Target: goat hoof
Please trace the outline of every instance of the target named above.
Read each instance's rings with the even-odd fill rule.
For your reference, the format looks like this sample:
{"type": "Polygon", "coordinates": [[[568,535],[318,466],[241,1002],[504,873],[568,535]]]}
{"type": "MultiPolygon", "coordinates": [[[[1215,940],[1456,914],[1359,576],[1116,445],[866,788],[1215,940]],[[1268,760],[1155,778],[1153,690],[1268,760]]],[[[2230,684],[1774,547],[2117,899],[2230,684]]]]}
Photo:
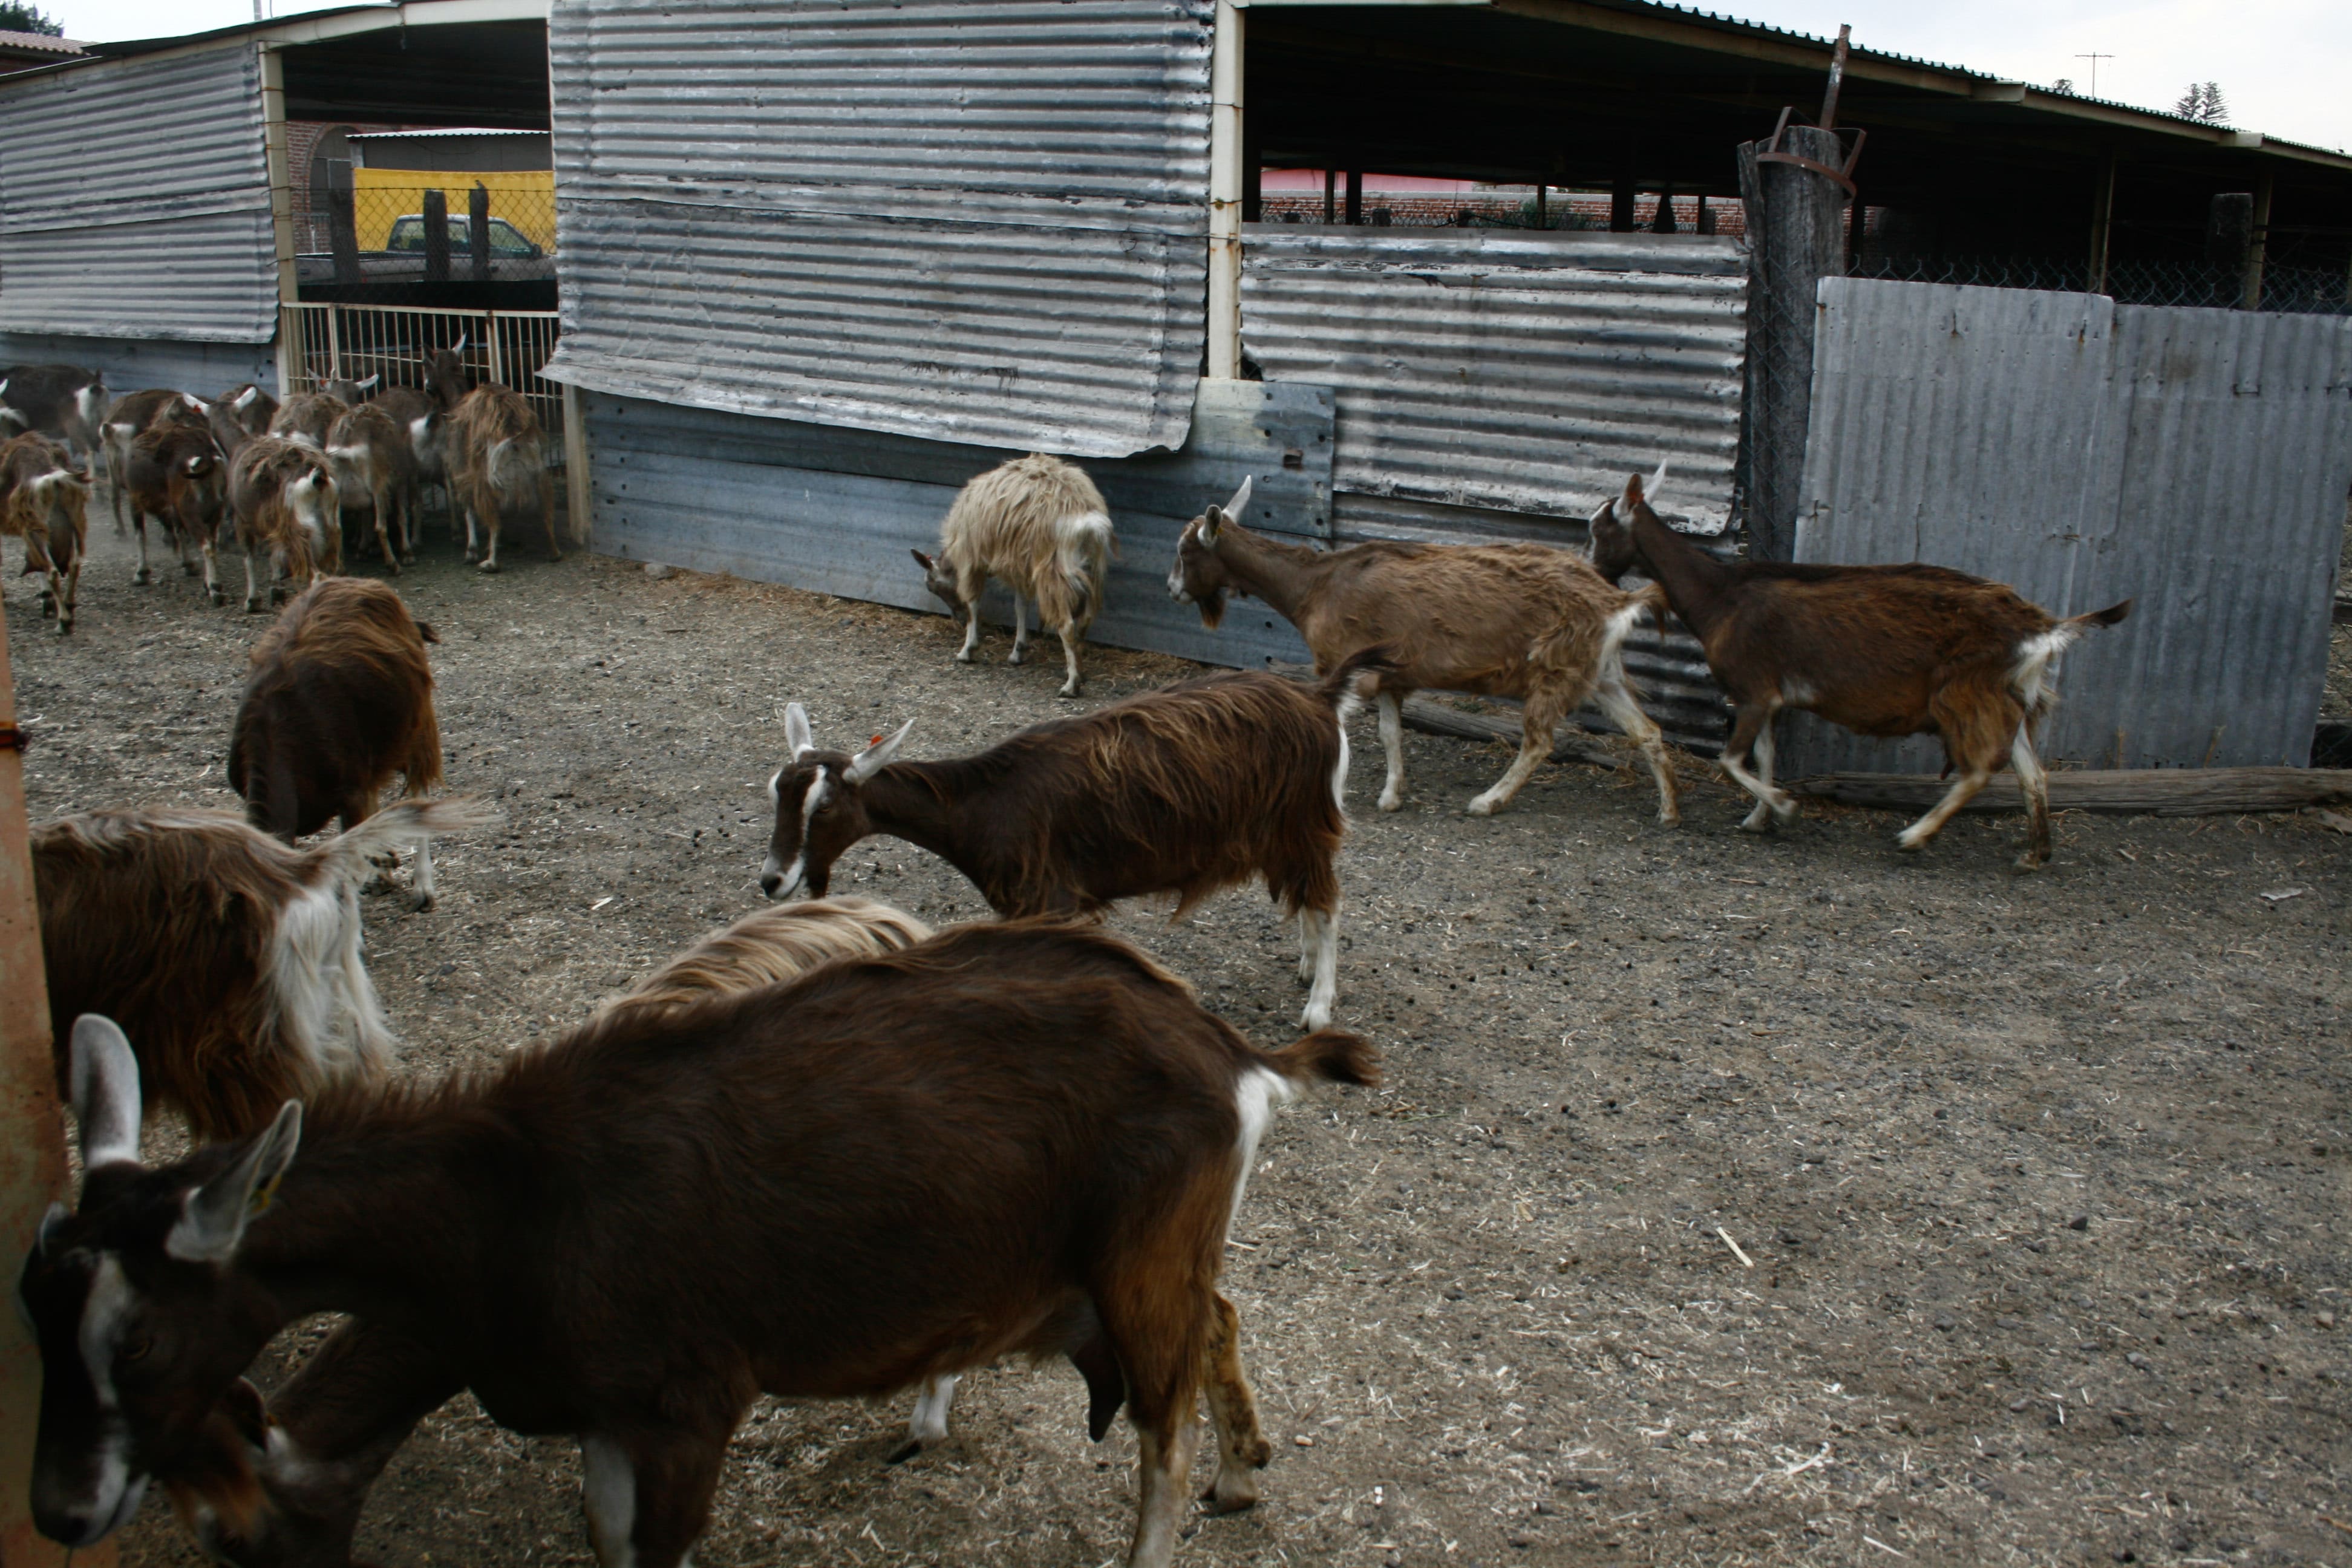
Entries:
{"type": "Polygon", "coordinates": [[[151,585],[153,580],[152,572],[148,568],[141,567],[135,571],[133,578],[134,585],[143,586],[151,585]]]}
{"type": "Polygon", "coordinates": [[[1378,809],[1385,813],[1392,813],[1401,809],[1402,805],[1402,794],[1392,793],[1383,793],[1378,799],[1378,809]]]}
{"type": "Polygon", "coordinates": [[[1069,685],[1066,685],[1058,689],[1057,694],[1062,697],[1075,699],[1080,695],[1080,688],[1069,685]]]}
{"type": "Polygon", "coordinates": [[[1682,818],[1678,811],[1675,812],[1661,811],[1657,818],[1658,825],[1664,827],[1672,828],[1681,826],[1682,818]]]}
{"type": "Polygon", "coordinates": [[[479,563],[478,570],[484,574],[497,574],[500,570],[499,563],[494,560],[485,560],[479,563]]]}
{"type": "Polygon", "coordinates": [[[887,1457],[886,1463],[894,1466],[900,1464],[922,1452],[925,1445],[919,1440],[910,1438],[903,1443],[887,1457]]]}
{"type": "Polygon", "coordinates": [[[1246,1510],[1255,1506],[1259,1498],[1255,1477],[1246,1477],[1238,1483],[1229,1484],[1221,1474],[1217,1481],[1200,1494],[1200,1501],[1205,1505],[1204,1511],[1213,1517],[1246,1510]]]}
{"type": "Polygon", "coordinates": [[[954,662],[964,665],[971,665],[975,661],[972,655],[967,652],[961,652],[954,657],[954,662]]]}
{"type": "Polygon", "coordinates": [[[61,619],[56,628],[59,636],[69,636],[74,629],[72,621],[68,619],[61,619]]]}
{"type": "Polygon", "coordinates": [[[244,609],[246,614],[259,614],[263,612],[264,606],[257,600],[249,598],[245,601],[244,609]]]}
{"type": "Polygon", "coordinates": [[[1488,797],[1483,795],[1471,800],[1465,807],[1465,814],[1476,816],[1490,816],[1499,809],[1499,805],[1488,797]]]}
{"type": "Polygon", "coordinates": [[[1739,823],[1738,830],[1760,836],[1772,834],[1777,825],[1769,813],[1759,808],[1739,823]]]}
{"type": "Polygon", "coordinates": [[[414,892],[410,900],[412,909],[417,912],[425,912],[434,909],[436,901],[436,895],[430,892],[414,892]]]}
{"type": "Polygon", "coordinates": [[[226,594],[216,589],[207,589],[207,596],[210,603],[214,607],[219,607],[226,604],[226,594]]]}
{"type": "Polygon", "coordinates": [[[1927,841],[1924,837],[1915,837],[1908,831],[1897,837],[1896,845],[1899,850],[1908,853],[1918,853],[1924,849],[1927,841]]]}
{"type": "Polygon", "coordinates": [[[2029,874],[2038,871],[2045,861],[2046,857],[2029,850],[2019,857],[2013,865],[2013,870],[2019,874],[2029,874]]]}
{"type": "Polygon", "coordinates": [[[1302,1015],[1302,1026],[1310,1033],[1328,1027],[1333,1015],[1330,1006],[1310,1003],[1302,1015]]]}

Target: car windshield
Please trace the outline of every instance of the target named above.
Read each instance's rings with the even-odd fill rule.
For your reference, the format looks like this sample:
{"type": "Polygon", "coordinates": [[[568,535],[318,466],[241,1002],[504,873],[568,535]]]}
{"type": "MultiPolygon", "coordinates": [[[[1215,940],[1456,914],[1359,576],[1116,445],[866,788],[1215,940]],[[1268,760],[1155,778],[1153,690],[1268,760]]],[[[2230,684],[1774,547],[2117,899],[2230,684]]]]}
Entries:
{"type": "MultiPolygon", "coordinates": [[[[539,254],[537,247],[508,220],[493,216],[489,225],[490,251],[495,257],[529,258],[539,254]]],[[[425,220],[421,215],[410,215],[396,219],[385,246],[387,251],[422,254],[425,247],[425,220]]],[[[470,252],[470,216],[452,214],[447,219],[448,247],[455,256],[470,252]]]]}

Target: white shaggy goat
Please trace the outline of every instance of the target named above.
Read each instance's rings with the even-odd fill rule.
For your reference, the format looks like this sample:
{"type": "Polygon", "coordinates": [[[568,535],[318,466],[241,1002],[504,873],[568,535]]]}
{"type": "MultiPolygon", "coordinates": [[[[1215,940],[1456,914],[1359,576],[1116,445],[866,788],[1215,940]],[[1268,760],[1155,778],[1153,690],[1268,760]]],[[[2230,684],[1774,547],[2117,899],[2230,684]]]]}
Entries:
{"type": "Polygon", "coordinates": [[[1059,694],[1074,698],[1081,688],[1078,647],[1101,605],[1108,561],[1116,547],[1115,531],[1103,498],[1092,480],[1074,464],[1046,455],[1032,453],[982,474],[962,488],[943,522],[938,557],[913,551],[929,591],[967,617],[966,635],[956,661],[971,663],[981,636],[980,600],[990,577],[1003,582],[1013,596],[1015,642],[1008,662],[1020,665],[1027,655],[1024,598],[1036,602],[1041,629],[1055,629],[1064,644],[1067,674],[1059,694]]]}

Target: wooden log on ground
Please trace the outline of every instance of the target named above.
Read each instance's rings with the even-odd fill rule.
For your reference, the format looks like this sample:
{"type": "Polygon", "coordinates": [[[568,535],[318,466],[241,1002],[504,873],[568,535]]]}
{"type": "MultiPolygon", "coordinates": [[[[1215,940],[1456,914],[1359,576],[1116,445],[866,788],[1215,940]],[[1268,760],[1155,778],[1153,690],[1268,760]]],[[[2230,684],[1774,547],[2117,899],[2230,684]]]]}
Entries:
{"type": "MultiPolygon", "coordinates": [[[[2051,809],[2131,815],[2180,816],[2282,812],[2352,801],[2352,770],[2299,768],[2279,766],[2202,769],[2089,770],[2049,773],[2051,809]]],[[[1907,812],[1925,812],[1949,788],[1949,780],[1926,775],[1871,773],[1829,773],[1784,784],[1793,793],[1848,805],[1907,812]]],[[[1964,809],[1970,813],[2022,812],[2024,801],[2013,774],[2000,773],[1964,809]]]]}

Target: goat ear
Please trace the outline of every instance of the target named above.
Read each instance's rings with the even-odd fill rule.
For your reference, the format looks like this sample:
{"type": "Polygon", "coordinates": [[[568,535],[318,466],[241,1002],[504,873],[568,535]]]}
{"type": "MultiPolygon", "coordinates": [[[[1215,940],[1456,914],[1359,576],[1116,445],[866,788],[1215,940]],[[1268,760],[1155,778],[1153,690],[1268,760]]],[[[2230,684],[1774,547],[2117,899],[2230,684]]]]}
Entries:
{"type": "Polygon", "coordinates": [[[910,553],[919,565],[928,573],[933,568],[933,559],[919,550],[910,549],[910,553]]]}
{"type": "Polygon", "coordinates": [[[787,704],[785,719],[787,742],[794,762],[815,750],[813,735],[804,707],[796,701],[787,704]]]}
{"type": "Polygon", "coordinates": [[[94,1013],[78,1016],[72,1031],[70,1059],[70,1094],[79,1126],[84,1168],[88,1170],[108,1163],[138,1161],[142,1107],[138,1063],[126,1036],[111,1019],[94,1013]]]}
{"type": "Polygon", "coordinates": [[[1213,550],[1217,544],[1219,532],[1225,519],[1222,509],[1212,502],[1199,521],[1197,526],[1197,534],[1202,546],[1213,550]]]}
{"type": "Polygon", "coordinates": [[[1246,477],[1233,496],[1225,504],[1223,510],[1228,515],[1237,518],[1247,505],[1251,498],[1255,476],[1246,477]]]}
{"type": "Polygon", "coordinates": [[[54,1231],[71,1215],[65,1205],[59,1202],[53,1202],[45,1213],[37,1227],[35,1241],[36,1255],[47,1258],[54,1231]]]}
{"type": "Polygon", "coordinates": [[[915,722],[911,718],[893,734],[874,743],[853,758],[845,776],[850,784],[861,784],[892,761],[897,752],[915,722]]]}
{"type": "Polygon", "coordinates": [[[289,1100],[271,1124],[237,1158],[211,1181],[185,1196],[182,1215],[165,1237],[166,1254],[183,1262],[223,1264],[234,1257],[250,1219],[268,1208],[277,1186],[299,1145],[301,1121],[301,1102],[289,1100]]]}

